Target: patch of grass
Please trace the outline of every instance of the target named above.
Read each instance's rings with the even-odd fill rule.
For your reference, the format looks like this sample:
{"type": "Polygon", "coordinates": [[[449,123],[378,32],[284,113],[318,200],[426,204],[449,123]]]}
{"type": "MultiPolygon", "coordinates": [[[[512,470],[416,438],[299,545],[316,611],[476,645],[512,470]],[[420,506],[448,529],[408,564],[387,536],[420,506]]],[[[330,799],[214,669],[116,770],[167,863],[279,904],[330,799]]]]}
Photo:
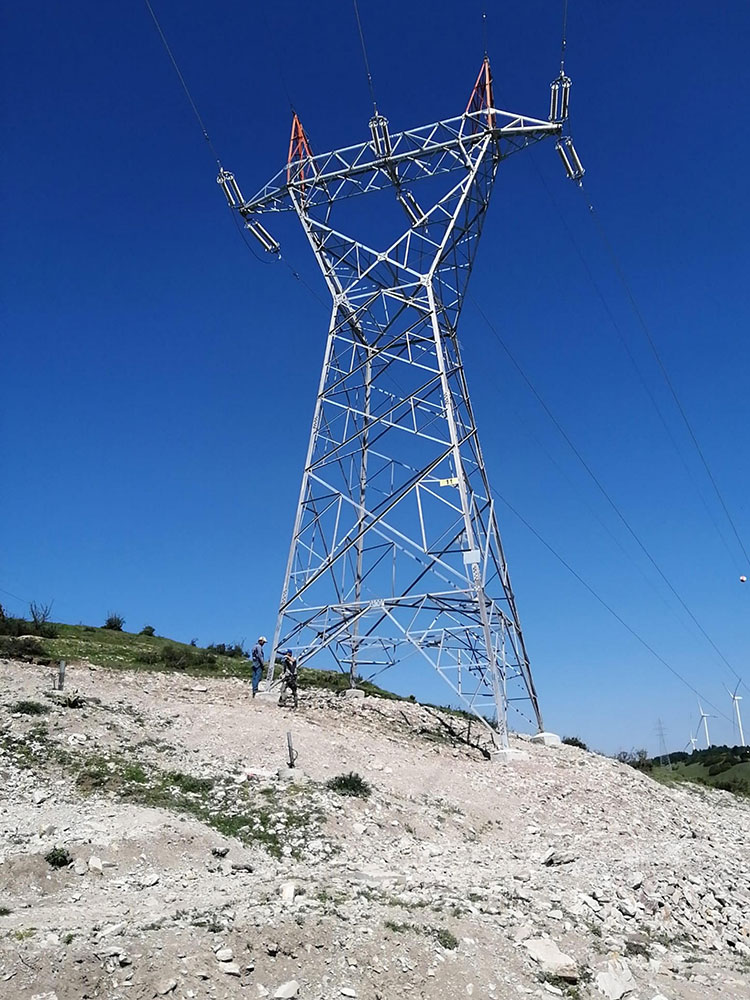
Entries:
{"type": "Polygon", "coordinates": [[[31,726],[26,733],[14,733],[4,730],[0,732],[0,746],[13,765],[21,769],[37,769],[52,762],[65,763],[70,759],[68,752],[50,739],[46,722],[40,722],[31,726]]]}
{"type": "Polygon", "coordinates": [[[193,794],[202,795],[210,792],[214,785],[214,779],[210,778],[200,778],[180,772],[174,771],[165,773],[166,780],[172,783],[183,793],[187,795],[193,794]]]}
{"type": "Polygon", "coordinates": [[[123,779],[127,782],[133,782],[138,784],[142,784],[148,782],[148,776],[142,765],[136,762],[132,762],[124,765],[122,772],[123,779]]]}
{"type": "Polygon", "coordinates": [[[573,982],[560,976],[546,973],[541,973],[539,978],[540,982],[549,984],[562,991],[563,995],[569,998],[569,1000],[584,1000],[584,996],[581,991],[581,984],[590,981],[591,975],[588,970],[582,969],[579,974],[580,977],[578,982],[573,982]]]}
{"type": "Polygon", "coordinates": [[[44,704],[30,700],[20,700],[9,706],[10,712],[36,716],[50,713],[50,707],[44,704]]]}
{"type": "Polygon", "coordinates": [[[76,935],[72,932],[66,932],[62,938],[62,943],[65,945],[69,945],[74,939],[76,935]]]}
{"type": "Polygon", "coordinates": [[[66,867],[74,861],[66,849],[58,847],[54,847],[45,855],[45,859],[50,866],[54,868],[61,868],[66,867]]]}
{"type": "Polygon", "coordinates": [[[427,932],[431,934],[443,948],[450,950],[454,950],[458,948],[459,944],[459,940],[451,931],[446,928],[441,927],[439,928],[427,928],[427,932]]]}
{"type": "Polygon", "coordinates": [[[421,900],[413,901],[407,901],[395,896],[389,896],[384,899],[384,904],[394,907],[398,907],[409,911],[413,910],[426,908],[430,904],[426,901],[421,900]]]}
{"type": "Polygon", "coordinates": [[[441,946],[447,950],[454,950],[458,948],[459,944],[458,938],[449,930],[443,927],[437,927],[426,925],[418,925],[406,922],[398,922],[387,918],[384,922],[384,927],[394,933],[404,933],[408,931],[434,938],[441,946]]]}
{"type": "Polygon", "coordinates": [[[370,785],[356,772],[350,772],[346,774],[339,775],[330,779],[326,783],[326,787],[335,792],[341,795],[355,797],[366,798],[370,796],[372,789],[370,785]]]}
{"type": "Polygon", "coordinates": [[[394,933],[402,933],[406,931],[415,929],[413,925],[408,923],[400,923],[389,919],[385,919],[384,924],[386,928],[394,933]]]}
{"type": "Polygon", "coordinates": [[[262,795],[253,788],[239,788],[227,779],[209,776],[199,777],[178,771],[165,771],[124,756],[90,754],[82,760],[78,759],[68,762],[77,773],[76,783],[83,793],[110,794],[119,800],[193,816],[224,835],[263,847],[273,857],[282,857],[288,844],[293,858],[302,856],[305,841],[320,835],[319,824],[322,819],[320,808],[310,800],[314,790],[270,789],[271,794],[262,795]]]}
{"type": "Polygon", "coordinates": [[[18,941],[22,941],[33,937],[36,933],[37,929],[34,927],[23,929],[19,929],[12,932],[12,937],[18,941]]]}

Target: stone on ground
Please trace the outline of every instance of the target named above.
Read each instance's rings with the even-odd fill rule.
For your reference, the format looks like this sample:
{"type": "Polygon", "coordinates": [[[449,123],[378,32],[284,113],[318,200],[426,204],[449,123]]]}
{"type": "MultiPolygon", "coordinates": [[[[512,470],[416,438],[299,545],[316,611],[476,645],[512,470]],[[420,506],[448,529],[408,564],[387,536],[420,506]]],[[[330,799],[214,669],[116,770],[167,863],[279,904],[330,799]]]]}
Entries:
{"type": "Polygon", "coordinates": [[[528,951],[531,958],[539,964],[542,972],[548,975],[555,976],[574,982],[578,980],[579,974],[576,962],[562,952],[553,940],[546,938],[532,938],[523,942],[524,946],[528,951]]]}

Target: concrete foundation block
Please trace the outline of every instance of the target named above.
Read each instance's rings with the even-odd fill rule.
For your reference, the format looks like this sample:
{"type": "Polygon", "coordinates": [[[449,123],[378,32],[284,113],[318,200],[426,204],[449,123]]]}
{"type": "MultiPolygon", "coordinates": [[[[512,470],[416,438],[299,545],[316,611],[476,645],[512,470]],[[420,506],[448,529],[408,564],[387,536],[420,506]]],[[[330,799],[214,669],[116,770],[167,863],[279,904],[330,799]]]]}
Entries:
{"type": "Polygon", "coordinates": [[[552,747],[560,747],[562,743],[560,736],[554,733],[548,732],[541,732],[532,736],[530,742],[536,744],[552,747]]]}
{"type": "Polygon", "coordinates": [[[288,767],[280,767],[277,771],[277,775],[280,780],[295,784],[306,784],[309,779],[305,772],[301,769],[297,767],[292,768],[288,767]]]}
{"type": "Polygon", "coordinates": [[[363,690],[356,688],[349,688],[344,691],[344,698],[350,700],[354,700],[356,701],[365,699],[365,693],[363,690]]]}

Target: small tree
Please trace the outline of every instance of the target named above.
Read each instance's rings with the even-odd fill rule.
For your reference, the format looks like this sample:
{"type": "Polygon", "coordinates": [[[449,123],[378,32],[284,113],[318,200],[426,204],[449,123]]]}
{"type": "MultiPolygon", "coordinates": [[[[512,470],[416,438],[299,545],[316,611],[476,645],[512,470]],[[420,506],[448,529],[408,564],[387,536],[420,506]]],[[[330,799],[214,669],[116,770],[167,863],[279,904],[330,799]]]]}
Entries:
{"type": "Polygon", "coordinates": [[[31,617],[35,626],[39,628],[48,622],[51,616],[53,602],[46,604],[42,604],[32,600],[29,606],[31,617]]]}
{"type": "Polygon", "coordinates": [[[118,631],[122,631],[125,620],[122,616],[114,612],[109,612],[106,619],[103,627],[106,629],[118,631]]]}
{"type": "Polygon", "coordinates": [[[150,636],[155,636],[155,628],[150,625],[145,625],[141,631],[139,635],[150,636]]]}

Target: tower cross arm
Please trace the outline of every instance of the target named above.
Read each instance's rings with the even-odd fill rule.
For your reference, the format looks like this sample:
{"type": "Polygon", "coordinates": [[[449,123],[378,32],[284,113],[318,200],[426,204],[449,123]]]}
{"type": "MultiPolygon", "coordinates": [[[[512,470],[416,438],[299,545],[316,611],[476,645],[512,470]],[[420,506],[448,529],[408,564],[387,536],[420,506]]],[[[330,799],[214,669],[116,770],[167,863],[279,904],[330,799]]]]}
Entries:
{"type": "Polygon", "coordinates": [[[308,207],[393,186],[394,171],[400,183],[411,183],[424,178],[468,168],[470,150],[490,136],[496,145],[498,157],[503,158],[549,136],[561,136],[562,125],[491,108],[391,135],[391,150],[387,157],[379,156],[371,141],[289,162],[253,197],[236,207],[244,215],[294,210],[293,194],[302,198],[308,207]]]}

